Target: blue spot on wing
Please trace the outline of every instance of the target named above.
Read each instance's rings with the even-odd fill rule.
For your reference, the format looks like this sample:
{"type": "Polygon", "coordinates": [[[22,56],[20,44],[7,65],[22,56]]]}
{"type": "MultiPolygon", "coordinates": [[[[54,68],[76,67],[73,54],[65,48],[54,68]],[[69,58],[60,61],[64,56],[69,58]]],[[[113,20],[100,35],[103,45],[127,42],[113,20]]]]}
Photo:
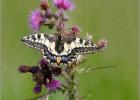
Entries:
{"type": "MultiPolygon", "coordinates": [[[[76,58],[75,57],[74,53],[69,53],[71,54],[59,56],[61,57],[61,59],[60,63],[68,63],[68,61],[73,61],[71,60],[76,58]]],[[[46,50],[44,55],[45,55],[47,59],[48,59],[52,62],[56,62],[56,57],[59,55],[55,55],[50,52],[51,51],[46,50]]]]}
{"type": "Polygon", "coordinates": [[[67,63],[68,61],[68,60],[67,56],[62,56],[61,59],[62,64],[63,63],[67,63]]]}
{"type": "Polygon", "coordinates": [[[47,50],[46,52],[45,50],[45,56],[49,59],[50,59],[51,62],[56,62],[56,56],[52,54],[47,50]]]}
{"type": "Polygon", "coordinates": [[[54,62],[56,62],[56,56],[52,55],[51,57],[51,61],[54,62]]]}

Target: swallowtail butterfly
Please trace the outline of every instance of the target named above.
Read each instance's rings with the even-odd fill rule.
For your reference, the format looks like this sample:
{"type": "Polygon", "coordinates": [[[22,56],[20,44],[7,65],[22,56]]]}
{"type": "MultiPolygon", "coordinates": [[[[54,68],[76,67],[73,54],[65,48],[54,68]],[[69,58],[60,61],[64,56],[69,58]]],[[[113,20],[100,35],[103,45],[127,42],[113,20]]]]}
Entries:
{"type": "Polygon", "coordinates": [[[98,49],[97,45],[90,41],[86,39],[82,39],[77,37],[73,38],[65,38],[60,36],[62,35],[50,35],[41,33],[39,34],[32,34],[28,36],[23,37],[21,40],[24,44],[33,48],[40,50],[43,54],[44,58],[45,58],[51,62],[49,63],[56,63],[57,65],[64,64],[62,63],[66,64],[71,63],[77,60],[78,55],[86,54],[89,53],[93,53],[97,51],[98,51],[98,49]]]}

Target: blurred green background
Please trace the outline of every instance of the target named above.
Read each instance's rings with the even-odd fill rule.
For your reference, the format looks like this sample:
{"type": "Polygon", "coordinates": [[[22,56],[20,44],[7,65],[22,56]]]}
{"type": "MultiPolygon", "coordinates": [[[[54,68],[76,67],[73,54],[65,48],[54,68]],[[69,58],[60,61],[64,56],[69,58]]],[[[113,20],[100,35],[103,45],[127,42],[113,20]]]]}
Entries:
{"type": "MultiPolygon", "coordinates": [[[[84,97],[83,100],[138,100],[138,0],[72,0],[75,2],[76,8],[74,11],[68,13],[71,18],[69,24],[73,24],[81,26],[82,30],[81,34],[84,38],[87,32],[94,34],[94,40],[96,41],[102,38],[106,38],[109,42],[108,48],[103,52],[92,55],[87,56],[87,61],[84,66],[90,66],[97,67],[110,65],[117,64],[117,66],[113,68],[108,69],[96,70],[87,74],[83,74],[77,75],[80,84],[78,88],[81,97],[84,97]]],[[[20,64],[35,65],[38,60],[39,60],[40,56],[36,51],[21,44],[19,40],[25,35],[31,32],[29,29],[27,22],[27,18],[31,10],[33,10],[37,8],[39,4],[39,0],[2,0],[1,3],[1,39],[1,87],[2,91],[1,96],[1,100],[25,100],[36,96],[32,91],[34,84],[31,80],[31,74],[22,74],[18,73],[17,69],[20,64]]],[[[62,94],[54,94],[49,100],[66,100],[62,98],[62,94]]]]}

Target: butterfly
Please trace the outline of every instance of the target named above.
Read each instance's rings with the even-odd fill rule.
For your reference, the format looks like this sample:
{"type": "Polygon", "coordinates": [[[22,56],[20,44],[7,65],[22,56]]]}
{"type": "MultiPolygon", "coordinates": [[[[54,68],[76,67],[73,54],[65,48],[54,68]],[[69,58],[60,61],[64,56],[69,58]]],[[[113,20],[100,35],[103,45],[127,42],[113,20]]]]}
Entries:
{"type": "Polygon", "coordinates": [[[23,43],[28,46],[39,50],[42,52],[44,58],[48,60],[51,63],[56,63],[57,65],[64,64],[70,64],[75,61],[77,60],[78,56],[84,54],[93,53],[97,51],[98,51],[98,46],[94,43],[91,41],[87,39],[84,39],[77,37],[66,38],[61,36],[62,35],[51,35],[43,33],[39,33],[37,34],[33,34],[26,36],[25,36],[21,39],[22,43],[23,43]]]}

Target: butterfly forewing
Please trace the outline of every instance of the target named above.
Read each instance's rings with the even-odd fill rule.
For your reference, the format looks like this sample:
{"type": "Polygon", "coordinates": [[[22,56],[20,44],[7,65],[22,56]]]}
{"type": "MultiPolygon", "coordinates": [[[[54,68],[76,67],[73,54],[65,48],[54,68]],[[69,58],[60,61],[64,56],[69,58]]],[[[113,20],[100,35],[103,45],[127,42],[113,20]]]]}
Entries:
{"type": "Polygon", "coordinates": [[[30,47],[35,48],[41,50],[41,49],[45,49],[51,46],[53,38],[50,42],[51,37],[49,35],[45,34],[31,34],[33,35],[29,35],[22,38],[21,41],[26,45],[30,47]]]}

